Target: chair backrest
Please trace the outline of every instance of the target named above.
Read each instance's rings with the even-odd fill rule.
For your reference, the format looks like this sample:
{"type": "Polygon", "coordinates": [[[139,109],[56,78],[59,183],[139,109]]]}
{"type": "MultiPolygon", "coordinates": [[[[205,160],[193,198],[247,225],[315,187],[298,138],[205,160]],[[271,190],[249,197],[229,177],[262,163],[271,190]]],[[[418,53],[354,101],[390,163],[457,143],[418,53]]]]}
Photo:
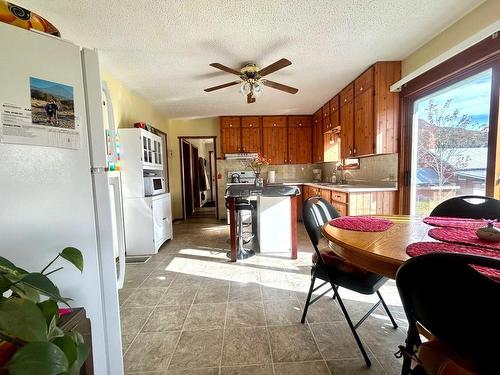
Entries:
{"type": "Polygon", "coordinates": [[[485,374],[489,374],[493,368],[498,369],[498,342],[500,335],[500,283],[476,271],[471,265],[500,269],[500,259],[489,258],[463,254],[443,253],[435,253],[420,256],[410,259],[399,268],[396,277],[396,282],[410,326],[416,329],[416,322],[420,323],[434,335],[445,343],[461,356],[471,358],[485,374]]]}
{"type": "Polygon", "coordinates": [[[500,201],[491,197],[468,195],[470,196],[462,196],[451,198],[441,203],[434,208],[430,214],[430,216],[467,218],[476,219],[496,219],[500,220],[500,201]],[[471,202],[468,200],[474,200],[471,202]]]}
{"type": "Polygon", "coordinates": [[[316,248],[322,236],[321,230],[323,225],[329,221],[340,216],[336,209],[327,201],[325,199],[318,197],[309,197],[303,204],[303,222],[307,232],[314,247],[316,248]]]}

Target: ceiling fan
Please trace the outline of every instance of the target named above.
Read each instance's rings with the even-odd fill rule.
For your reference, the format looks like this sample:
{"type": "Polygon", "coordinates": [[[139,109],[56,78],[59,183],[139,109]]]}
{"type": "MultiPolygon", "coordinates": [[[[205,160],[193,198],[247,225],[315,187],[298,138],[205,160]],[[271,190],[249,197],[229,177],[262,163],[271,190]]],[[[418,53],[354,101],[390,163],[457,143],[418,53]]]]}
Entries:
{"type": "Polygon", "coordinates": [[[262,78],[265,76],[292,64],[288,59],[282,58],[274,63],[262,69],[261,69],[255,64],[251,63],[247,64],[238,71],[218,63],[212,63],[208,65],[229,73],[237,75],[240,79],[235,81],[205,89],[204,91],[209,92],[236,85],[241,84],[240,90],[247,98],[247,103],[254,103],[256,100],[256,95],[260,94],[263,89],[263,85],[289,93],[294,94],[298,92],[298,89],[289,86],[265,79],[262,78]]]}

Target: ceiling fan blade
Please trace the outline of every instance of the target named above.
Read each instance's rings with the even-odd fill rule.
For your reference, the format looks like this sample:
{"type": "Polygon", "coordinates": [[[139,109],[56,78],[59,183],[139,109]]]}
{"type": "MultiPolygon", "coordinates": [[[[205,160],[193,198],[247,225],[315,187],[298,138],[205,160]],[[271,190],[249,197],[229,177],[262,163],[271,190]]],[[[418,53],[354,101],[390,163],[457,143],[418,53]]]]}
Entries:
{"type": "Polygon", "coordinates": [[[247,103],[254,103],[256,101],[255,96],[254,98],[250,92],[248,95],[247,93],[247,103]]]}
{"type": "Polygon", "coordinates": [[[228,83],[212,87],[203,90],[206,92],[209,92],[224,88],[239,84],[242,81],[235,81],[228,83]]]}
{"type": "Polygon", "coordinates": [[[258,74],[263,77],[264,76],[274,72],[292,64],[288,59],[282,58],[274,63],[260,70],[259,70],[258,74]]]}
{"type": "Polygon", "coordinates": [[[288,92],[286,93],[294,94],[298,92],[299,90],[296,88],[295,88],[282,84],[272,81],[266,80],[262,80],[262,83],[266,86],[283,91],[288,92]]]}
{"type": "Polygon", "coordinates": [[[240,76],[241,74],[241,72],[223,65],[218,63],[210,63],[212,64],[208,64],[213,67],[229,73],[231,73],[240,76]]]}

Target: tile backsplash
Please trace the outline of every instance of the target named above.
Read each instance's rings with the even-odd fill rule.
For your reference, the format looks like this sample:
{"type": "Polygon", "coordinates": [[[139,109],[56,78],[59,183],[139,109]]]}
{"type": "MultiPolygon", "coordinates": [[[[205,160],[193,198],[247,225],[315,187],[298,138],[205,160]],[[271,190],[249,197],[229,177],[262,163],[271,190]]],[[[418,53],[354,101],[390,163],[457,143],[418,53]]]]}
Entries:
{"type": "MultiPolygon", "coordinates": [[[[361,181],[374,183],[391,182],[397,182],[398,166],[398,154],[389,154],[387,155],[380,155],[362,158],[359,159],[360,163],[360,168],[346,171],[344,173],[347,180],[356,181],[361,181]]],[[[336,167],[336,163],[333,162],[329,163],[323,163],[322,168],[323,180],[327,181],[334,172],[336,167]]]]}

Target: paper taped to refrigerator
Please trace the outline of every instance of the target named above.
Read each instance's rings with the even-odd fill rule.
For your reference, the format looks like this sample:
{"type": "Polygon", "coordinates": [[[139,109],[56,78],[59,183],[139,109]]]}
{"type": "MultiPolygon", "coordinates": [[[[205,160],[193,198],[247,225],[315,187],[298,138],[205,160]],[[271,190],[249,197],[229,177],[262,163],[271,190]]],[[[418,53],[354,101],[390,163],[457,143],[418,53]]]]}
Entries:
{"type": "Polygon", "coordinates": [[[21,106],[7,103],[3,103],[1,108],[0,119],[0,142],[7,143],[35,145],[73,149],[80,149],[81,145],[80,134],[80,120],[75,116],[74,129],[64,129],[37,124],[33,124],[31,108],[25,108],[21,106]]]}

